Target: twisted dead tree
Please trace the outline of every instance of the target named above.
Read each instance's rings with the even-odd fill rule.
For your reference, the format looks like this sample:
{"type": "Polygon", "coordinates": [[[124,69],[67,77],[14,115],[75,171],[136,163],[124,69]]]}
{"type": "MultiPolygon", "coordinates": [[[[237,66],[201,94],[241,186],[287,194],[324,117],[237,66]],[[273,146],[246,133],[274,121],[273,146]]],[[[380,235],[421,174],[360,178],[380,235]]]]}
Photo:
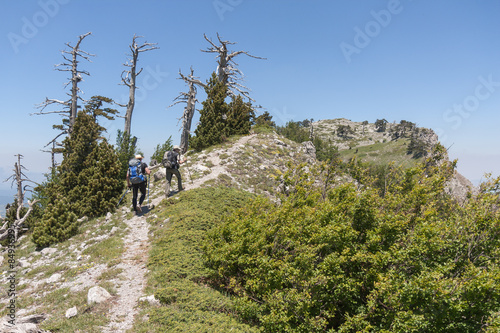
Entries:
{"type": "Polygon", "coordinates": [[[24,199],[27,189],[30,185],[23,186],[23,182],[27,182],[36,183],[32,181],[24,174],[23,170],[27,170],[21,163],[21,158],[24,157],[20,154],[17,154],[18,162],[15,163],[14,174],[5,180],[6,181],[12,180],[12,185],[16,182],[17,189],[17,193],[16,197],[17,201],[17,205],[16,218],[9,228],[8,225],[8,220],[0,229],[0,241],[1,241],[7,238],[9,233],[9,229],[13,230],[14,232],[15,241],[17,241],[19,231],[33,209],[33,207],[39,200],[28,201],[28,209],[25,214],[21,216],[21,212],[23,207],[24,199]]]}
{"type": "Polygon", "coordinates": [[[180,80],[183,79],[189,88],[189,92],[181,92],[179,96],[174,99],[175,102],[167,107],[169,108],[177,104],[182,103],[186,103],[183,114],[182,118],[181,139],[180,144],[181,152],[184,153],[187,151],[189,142],[188,144],[189,135],[191,131],[191,127],[192,119],[194,115],[195,111],[195,105],[197,101],[196,97],[197,93],[197,86],[205,88],[206,84],[202,83],[198,78],[194,76],[194,71],[191,66],[191,74],[187,76],[183,75],[179,69],[180,80]]]}
{"type": "Polygon", "coordinates": [[[50,152],[54,162],[54,155],[62,152],[62,145],[58,140],[60,137],[71,133],[76,118],[78,107],[78,101],[85,101],[78,95],[82,92],[78,85],[83,79],[82,75],[90,76],[89,72],[78,68],[79,59],[82,58],[90,62],[90,58],[94,55],[80,49],[80,45],[85,38],[92,34],[89,32],[79,36],[78,42],[73,46],[69,43],[64,44],[70,49],[61,51],[64,62],[55,65],[55,70],[72,73],[64,88],[71,84],[71,92],[66,94],[71,97],[67,100],[49,99],[48,97],[44,102],[34,106],[41,111],[30,115],[59,114],[64,116],[62,125],[53,125],[53,128],[61,131],[57,136],[44,146],[44,148],[52,144],[52,149],[44,152],[50,152]],[[58,106],[60,109],[52,111],[45,111],[48,106],[58,106]]]}
{"type": "Polygon", "coordinates": [[[228,51],[228,45],[233,45],[237,43],[222,40],[217,32],[217,37],[220,45],[217,45],[204,34],[204,38],[212,45],[205,50],[201,50],[202,52],[211,53],[217,53],[216,57],[218,64],[216,72],[218,79],[228,87],[228,93],[231,97],[233,95],[235,96],[238,92],[249,100],[255,102],[249,95],[249,88],[246,87],[239,83],[243,80],[243,73],[237,68],[238,64],[233,60],[237,56],[243,54],[256,59],[267,59],[265,58],[259,57],[252,55],[245,51],[228,51]]]}
{"type": "Polygon", "coordinates": [[[136,82],[137,76],[141,73],[143,69],[137,69],[137,65],[139,53],[158,49],[157,43],[151,43],[145,42],[140,45],[136,42],[138,38],[143,38],[143,36],[138,36],[134,34],[132,43],[129,47],[131,52],[130,57],[124,65],[130,69],[122,71],[121,78],[122,84],[129,88],[129,100],[127,104],[116,104],[122,107],[126,107],[124,134],[126,137],[130,137],[132,115],[135,105],[135,91],[137,88],[136,82]]]}
{"type": "Polygon", "coordinates": [[[96,56],[80,49],[80,45],[85,38],[92,34],[89,32],[79,36],[79,39],[75,46],[71,46],[70,42],[65,44],[71,49],[69,50],[62,50],[62,55],[65,61],[55,66],[58,71],[70,72],[71,76],[65,86],[66,87],[71,84],[71,93],[68,93],[71,99],[64,101],[48,98],[42,103],[36,106],[40,109],[40,112],[32,114],[38,115],[42,115],[54,113],[59,114],[68,114],[67,121],[63,121],[66,126],[59,127],[55,126],[56,128],[65,130],[65,133],[71,133],[71,130],[76,118],[78,106],[78,100],[84,101],[78,94],[83,92],[81,90],[77,84],[83,80],[82,75],[90,76],[89,72],[78,68],[79,59],[82,58],[90,62],[91,62],[90,57],[96,56]],[[58,105],[62,106],[63,110],[45,111],[46,108],[52,105],[58,105]]]}

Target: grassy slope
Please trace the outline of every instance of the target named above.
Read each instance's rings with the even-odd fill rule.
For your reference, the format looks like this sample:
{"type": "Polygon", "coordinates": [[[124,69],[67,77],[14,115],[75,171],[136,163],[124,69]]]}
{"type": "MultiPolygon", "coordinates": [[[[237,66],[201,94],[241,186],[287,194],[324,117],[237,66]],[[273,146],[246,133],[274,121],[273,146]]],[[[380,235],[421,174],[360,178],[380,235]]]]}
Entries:
{"type": "Polygon", "coordinates": [[[141,304],[142,309],[134,326],[132,332],[256,332],[258,329],[239,321],[235,316],[235,306],[231,297],[204,284],[206,272],[202,262],[201,242],[207,230],[217,224],[234,209],[240,207],[251,198],[252,194],[234,189],[209,187],[183,192],[174,199],[163,200],[158,209],[157,216],[150,219],[154,236],[148,267],[150,274],[146,293],[155,295],[164,305],[160,307],[145,303],[141,304]]]}
{"type": "Polygon", "coordinates": [[[398,165],[402,164],[403,167],[411,167],[416,165],[422,159],[415,159],[406,153],[408,145],[410,141],[408,138],[392,141],[359,147],[340,151],[340,154],[343,160],[346,161],[356,155],[361,161],[381,165],[385,165],[391,162],[395,162],[398,165]]]}

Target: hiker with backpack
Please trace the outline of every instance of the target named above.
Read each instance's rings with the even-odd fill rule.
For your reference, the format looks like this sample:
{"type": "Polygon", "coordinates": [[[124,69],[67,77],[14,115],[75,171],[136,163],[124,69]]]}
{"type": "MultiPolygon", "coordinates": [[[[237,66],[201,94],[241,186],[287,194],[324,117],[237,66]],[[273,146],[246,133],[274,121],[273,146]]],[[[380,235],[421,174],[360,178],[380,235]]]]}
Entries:
{"type": "Polygon", "coordinates": [[[172,150],[165,152],[162,163],[166,170],[166,184],[165,195],[167,199],[170,193],[171,181],[173,175],[177,176],[178,187],[178,191],[183,191],[181,176],[179,170],[179,166],[187,160],[185,158],[181,160],[180,155],[180,146],[174,145],[172,150]]]}
{"type": "Polygon", "coordinates": [[[150,173],[147,163],[142,162],[143,157],[139,154],[129,161],[129,167],[126,178],[128,188],[132,188],[133,192],[133,197],[132,202],[133,208],[136,214],[142,212],[141,206],[146,196],[147,187],[147,177],[150,173]],[[137,200],[139,189],[141,193],[141,196],[138,203],[137,200]]]}

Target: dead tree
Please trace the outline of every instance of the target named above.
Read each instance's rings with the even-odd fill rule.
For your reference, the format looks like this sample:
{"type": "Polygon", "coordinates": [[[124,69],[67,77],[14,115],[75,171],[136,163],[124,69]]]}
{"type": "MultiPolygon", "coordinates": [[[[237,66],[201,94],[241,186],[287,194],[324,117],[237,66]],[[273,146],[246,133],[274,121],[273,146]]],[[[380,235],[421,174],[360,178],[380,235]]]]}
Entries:
{"type": "Polygon", "coordinates": [[[17,241],[19,231],[33,209],[33,207],[39,200],[28,201],[28,209],[26,213],[21,217],[21,213],[23,206],[25,194],[29,185],[23,186],[23,182],[27,182],[36,183],[28,179],[28,177],[24,174],[23,170],[27,170],[21,163],[22,154],[17,154],[18,162],[15,163],[14,174],[5,180],[6,181],[12,179],[12,184],[16,183],[17,189],[17,193],[16,197],[18,206],[17,204],[16,218],[9,228],[7,221],[0,229],[0,241],[6,239],[9,233],[9,229],[13,230],[14,232],[15,241],[17,241]]]}
{"type": "Polygon", "coordinates": [[[182,154],[187,151],[189,143],[188,142],[189,135],[191,131],[191,127],[192,119],[194,115],[195,111],[195,105],[197,101],[196,97],[197,93],[197,86],[206,87],[206,84],[202,83],[198,78],[194,77],[194,71],[191,67],[191,74],[188,76],[183,75],[179,69],[180,78],[184,80],[188,84],[189,92],[181,92],[174,100],[175,102],[171,105],[167,107],[169,108],[177,104],[182,103],[186,103],[186,104],[182,118],[181,139],[180,146],[182,154]]]}
{"type": "Polygon", "coordinates": [[[219,80],[227,86],[229,95],[235,95],[239,93],[250,100],[255,102],[249,95],[249,88],[246,87],[239,83],[243,80],[243,73],[237,68],[238,64],[234,60],[235,57],[239,55],[244,54],[250,57],[258,59],[267,59],[260,57],[254,56],[245,51],[228,51],[227,46],[236,44],[237,43],[222,40],[217,32],[217,37],[220,45],[217,45],[204,34],[204,38],[212,45],[205,50],[201,50],[202,52],[213,53],[217,54],[216,58],[218,63],[216,73],[219,80]]]}
{"type": "Polygon", "coordinates": [[[65,44],[71,49],[69,50],[63,50],[62,55],[65,61],[62,63],[55,65],[57,71],[71,72],[71,76],[65,87],[71,84],[71,93],[68,93],[70,99],[66,101],[46,98],[44,102],[38,105],[37,108],[41,109],[36,115],[55,113],[62,114],[68,114],[68,122],[64,132],[71,133],[72,127],[74,124],[76,118],[78,106],[78,100],[83,100],[78,94],[83,92],[81,90],[77,84],[83,80],[82,75],[90,76],[88,71],[78,69],[79,57],[91,62],[90,57],[94,55],[80,49],[80,45],[84,38],[92,34],[89,32],[79,36],[79,39],[75,46],[71,46],[70,42],[65,44]],[[45,108],[54,104],[57,105],[62,105],[64,110],[49,111],[45,111],[45,108]]]}
{"type": "Polygon", "coordinates": [[[35,106],[41,111],[30,115],[62,114],[64,116],[62,125],[53,125],[53,128],[61,131],[58,135],[45,145],[44,148],[50,145],[54,146],[50,152],[54,161],[54,154],[62,152],[62,148],[54,148],[62,145],[58,140],[60,137],[71,133],[76,118],[78,107],[78,100],[84,101],[79,95],[83,91],[78,87],[78,83],[82,81],[82,75],[90,76],[89,72],[78,69],[79,58],[83,58],[91,63],[90,57],[94,55],[80,49],[80,45],[84,38],[92,34],[89,32],[79,36],[79,40],[74,47],[69,43],[64,44],[71,50],[65,50],[61,51],[65,62],[55,65],[56,70],[61,71],[71,72],[71,76],[65,86],[66,87],[71,84],[71,93],[66,94],[70,96],[69,100],[64,101],[62,100],[46,98],[44,102],[35,106]],[[62,109],[51,111],[46,111],[46,107],[58,105],[62,109]]]}
{"type": "Polygon", "coordinates": [[[121,75],[121,80],[123,85],[129,86],[129,100],[127,104],[116,104],[122,107],[126,107],[124,135],[130,136],[131,128],[131,123],[132,115],[135,105],[135,90],[137,89],[136,80],[137,76],[142,72],[142,68],[137,71],[137,64],[139,53],[148,51],[158,49],[157,43],[148,43],[146,42],[141,45],[137,45],[137,38],[142,38],[142,36],[138,36],[134,34],[132,43],[129,47],[131,51],[130,57],[124,65],[125,66],[131,68],[128,70],[124,70],[121,75]]]}

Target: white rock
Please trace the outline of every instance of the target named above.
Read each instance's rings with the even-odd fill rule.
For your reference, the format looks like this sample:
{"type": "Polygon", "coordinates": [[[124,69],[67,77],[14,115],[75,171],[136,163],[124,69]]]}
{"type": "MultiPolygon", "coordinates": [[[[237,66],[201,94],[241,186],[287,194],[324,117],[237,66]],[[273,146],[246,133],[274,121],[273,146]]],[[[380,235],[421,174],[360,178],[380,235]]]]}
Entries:
{"type": "Polygon", "coordinates": [[[164,179],[165,179],[166,175],[166,173],[165,169],[160,169],[155,173],[154,174],[154,181],[158,181],[164,179]]]}
{"type": "Polygon", "coordinates": [[[65,314],[66,318],[68,318],[68,319],[76,316],[78,313],[76,306],[75,307],[68,309],[65,314]]]}
{"type": "Polygon", "coordinates": [[[54,283],[60,280],[62,276],[60,273],[56,273],[51,276],[51,277],[47,279],[47,283],[54,283]]]}
{"type": "Polygon", "coordinates": [[[208,170],[211,169],[207,167],[202,165],[198,165],[194,167],[196,168],[195,169],[198,171],[203,172],[208,170]]]}
{"type": "MultiPolygon", "coordinates": [[[[24,259],[20,259],[18,262],[21,267],[21,268],[25,268],[30,266],[31,265],[28,261],[24,259]]],[[[1,259],[0,262],[1,264],[1,259]]]]}
{"type": "Polygon", "coordinates": [[[118,229],[116,226],[112,228],[110,232],[111,235],[115,234],[118,230],[118,229]]]}
{"type": "Polygon", "coordinates": [[[56,248],[52,248],[49,247],[45,248],[40,252],[44,255],[49,255],[54,253],[58,251],[57,250],[56,248]]]}
{"type": "Polygon", "coordinates": [[[109,212],[106,214],[106,220],[111,220],[112,216],[112,214],[113,213],[109,212]]]}
{"type": "Polygon", "coordinates": [[[88,292],[87,298],[87,302],[89,305],[93,303],[100,303],[105,301],[110,298],[111,298],[111,295],[104,288],[97,286],[93,286],[95,287],[90,288],[88,292]]]}
{"type": "Polygon", "coordinates": [[[139,300],[141,302],[147,302],[152,305],[160,305],[160,301],[155,298],[154,295],[152,295],[148,296],[140,297],[139,300]]]}

